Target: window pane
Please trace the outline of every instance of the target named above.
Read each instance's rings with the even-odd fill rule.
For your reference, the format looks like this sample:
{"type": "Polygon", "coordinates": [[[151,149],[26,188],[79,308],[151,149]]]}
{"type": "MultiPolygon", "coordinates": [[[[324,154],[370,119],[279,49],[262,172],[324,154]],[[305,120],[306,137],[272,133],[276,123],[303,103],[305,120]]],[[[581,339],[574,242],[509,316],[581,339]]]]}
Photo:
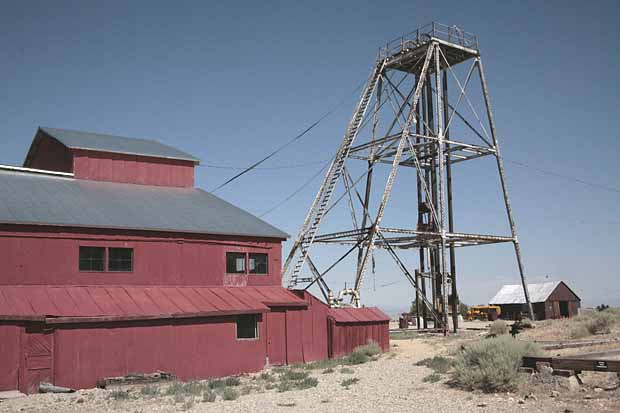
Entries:
{"type": "Polygon", "coordinates": [[[226,252],[226,273],[245,273],[245,266],[246,254],[244,253],[226,252]]]}
{"type": "Polygon", "coordinates": [[[79,270],[84,271],[103,272],[105,269],[105,248],[101,247],[87,247],[79,246],[79,270]]]}
{"type": "Polygon", "coordinates": [[[238,317],[236,322],[237,326],[237,339],[249,339],[258,338],[258,319],[256,315],[242,315],[238,317]]]}
{"type": "Polygon", "coordinates": [[[133,248],[108,248],[108,271],[115,272],[133,272],[133,248]]]}
{"type": "Polygon", "coordinates": [[[249,256],[249,265],[250,273],[255,274],[268,274],[268,254],[256,253],[250,253],[249,256]]]}

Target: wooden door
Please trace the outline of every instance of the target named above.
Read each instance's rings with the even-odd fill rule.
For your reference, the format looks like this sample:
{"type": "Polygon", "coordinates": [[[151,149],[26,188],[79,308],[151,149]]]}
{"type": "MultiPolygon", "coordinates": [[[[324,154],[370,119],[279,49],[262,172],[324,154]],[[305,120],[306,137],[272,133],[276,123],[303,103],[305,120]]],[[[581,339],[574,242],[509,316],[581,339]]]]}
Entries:
{"type": "Polygon", "coordinates": [[[287,363],[286,329],[286,312],[284,311],[273,310],[266,314],[266,328],[267,354],[270,365],[283,365],[287,363]]]}
{"type": "Polygon", "coordinates": [[[29,332],[27,329],[24,335],[22,353],[22,371],[20,383],[20,391],[28,394],[37,393],[40,382],[53,383],[53,332],[29,332]]]}

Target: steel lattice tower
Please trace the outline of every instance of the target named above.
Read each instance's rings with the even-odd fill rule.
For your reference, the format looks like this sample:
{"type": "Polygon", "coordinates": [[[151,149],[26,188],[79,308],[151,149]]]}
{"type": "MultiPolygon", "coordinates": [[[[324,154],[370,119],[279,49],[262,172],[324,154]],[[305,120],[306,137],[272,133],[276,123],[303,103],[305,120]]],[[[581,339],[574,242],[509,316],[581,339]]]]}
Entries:
{"type": "Polygon", "coordinates": [[[445,333],[448,328],[448,304],[452,306],[454,328],[457,329],[457,300],[455,247],[509,242],[513,244],[530,317],[533,313],[527,289],[518,237],[509,198],[502,159],[486,81],[476,36],[452,26],[433,23],[388,43],[382,47],[341,143],[284,264],[283,271],[289,288],[308,288],[316,283],[331,306],[343,305],[343,295],[351,295],[351,305],[361,306],[360,291],[375,249],[386,250],[415,289],[417,305],[422,305],[425,328],[427,316],[433,318],[435,327],[441,326],[445,333]],[[452,194],[453,165],[487,156],[495,158],[511,233],[507,236],[457,232],[455,228],[452,194]],[[412,220],[416,227],[389,227],[381,225],[399,168],[412,168],[416,171],[417,211],[412,220]],[[326,282],[326,275],[346,257],[356,253],[357,259],[353,288],[343,290],[336,296],[326,282]],[[321,272],[310,257],[313,244],[344,245],[348,247],[347,252],[321,272]],[[319,233],[321,225],[331,211],[341,203],[349,206],[353,226],[337,232],[319,233]],[[378,185],[375,169],[378,165],[388,167],[389,171],[377,207],[371,204],[371,187],[378,185]],[[476,112],[467,91],[473,77],[479,78],[481,92],[478,99],[483,101],[486,113],[481,116],[476,112]],[[403,250],[419,249],[419,268],[411,270],[399,256],[403,250]],[[471,132],[472,142],[450,133],[456,122],[471,132]],[[364,171],[358,178],[351,175],[351,162],[363,163],[364,171]],[[471,121],[458,110],[462,106],[469,107],[474,116],[471,121]],[[460,81],[454,69],[457,64],[468,68],[460,81]],[[456,98],[449,99],[448,86],[458,91],[456,98]],[[334,196],[339,183],[342,183],[342,194],[334,196]]]}

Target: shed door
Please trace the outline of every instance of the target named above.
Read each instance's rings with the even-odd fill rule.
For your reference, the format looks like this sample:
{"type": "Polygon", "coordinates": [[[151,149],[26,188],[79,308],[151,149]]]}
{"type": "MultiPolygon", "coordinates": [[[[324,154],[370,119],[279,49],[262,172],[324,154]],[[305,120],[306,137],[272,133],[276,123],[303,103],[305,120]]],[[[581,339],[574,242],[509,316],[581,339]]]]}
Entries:
{"type": "Polygon", "coordinates": [[[43,382],[53,383],[53,333],[37,332],[30,333],[27,330],[24,336],[23,357],[23,379],[20,383],[20,390],[28,394],[37,393],[39,384],[43,382]]]}
{"type": "Polygon", "coordinates": [[[273,310],[266,314],[266,321],[267,355],[269,359],[269,363],[273,365],[281,365],[286,364],[287,360],[286,333],[286,312],[284,311],[273,310]]]}

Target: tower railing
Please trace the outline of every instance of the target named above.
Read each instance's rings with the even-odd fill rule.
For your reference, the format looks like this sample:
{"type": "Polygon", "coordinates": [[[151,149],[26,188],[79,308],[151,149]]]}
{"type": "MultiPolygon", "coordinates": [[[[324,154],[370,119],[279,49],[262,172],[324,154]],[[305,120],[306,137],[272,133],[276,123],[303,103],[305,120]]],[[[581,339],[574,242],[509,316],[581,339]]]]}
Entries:
{"type": "Polygon", "coordinates": [[[429,42],[433,38],[442,40],[464,47],[471,49],[478,50],[478,40],[476,35],[465,31],[455,25],[451,26],[436,22],[432,22],[404,35],[390,41],[384,46],[379,48],[379,58],[382,59],[392,56],[408,49],[413,49],[429,42]]]}

